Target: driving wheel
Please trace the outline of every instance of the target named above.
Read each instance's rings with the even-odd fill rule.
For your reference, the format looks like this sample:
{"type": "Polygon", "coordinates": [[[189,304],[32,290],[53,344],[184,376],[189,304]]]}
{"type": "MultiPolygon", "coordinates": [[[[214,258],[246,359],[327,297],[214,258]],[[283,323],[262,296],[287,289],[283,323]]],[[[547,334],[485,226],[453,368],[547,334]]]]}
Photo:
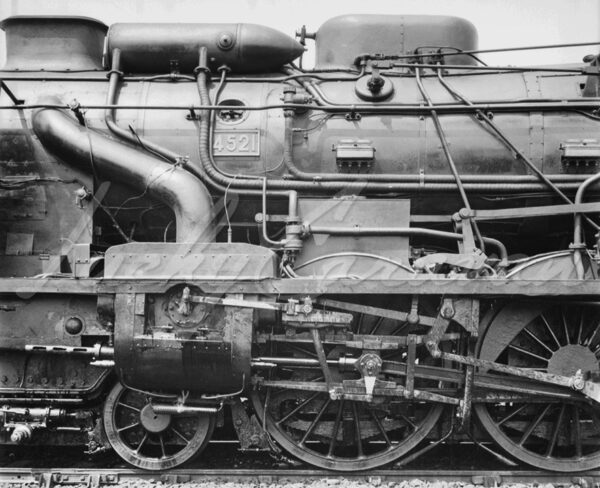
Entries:
{"type": "MultiPolygon", "coordinates": [[[[600,467],[600,406],[582,395],[572,395],[567,399],[537,399],[533,397],[526,402],[505,402],[477,404],[475,410],[483,426],[495,442],[517,459],[542,469],[558,471],[581,471],[600,467]]],[[[483,359],[563,376],[573,376],[577,371],[599,373],[600,337],[600,307],[596,305],[542,305],[529,303],[510,305],[504,308],[491,323],[480,346],[479,356],[483,359]]]]}

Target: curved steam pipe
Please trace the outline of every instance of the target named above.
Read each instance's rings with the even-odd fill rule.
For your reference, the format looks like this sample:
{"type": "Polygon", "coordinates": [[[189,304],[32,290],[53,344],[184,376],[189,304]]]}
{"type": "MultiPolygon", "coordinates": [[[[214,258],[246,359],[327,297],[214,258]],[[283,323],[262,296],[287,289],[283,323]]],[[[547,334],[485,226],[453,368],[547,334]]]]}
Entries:
{"type": "MultiPolygon", "coordinates": [[[[42,108],[34,111],[32,116],[33,130],[46,149],[68,164],[84,169],[88,169],[91,161],[99,175],[108,180],[123,183],[136,190],[162,202],[174,211],[176,222],[176,241],[181,242],[214,241],[216,232],[213,223],[212,201],[210,195],[202,182],[178,165],[171,165],[158,158],[107,137],[102,134],[79,125],[77,121],[61,109],[42,108]]],[[[55,97],[45,97],[42,103],[62,103],[55,97]]]]}

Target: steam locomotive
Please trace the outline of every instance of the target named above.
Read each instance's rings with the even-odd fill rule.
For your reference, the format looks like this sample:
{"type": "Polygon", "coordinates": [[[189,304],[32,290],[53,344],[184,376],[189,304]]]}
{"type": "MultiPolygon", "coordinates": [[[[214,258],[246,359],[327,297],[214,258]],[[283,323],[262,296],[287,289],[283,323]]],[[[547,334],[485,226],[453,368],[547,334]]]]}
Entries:
{"type": "Polygon", "coordinates": [[[3,444],[84,445],[90,453],[112,448],[127,462],[142,469],[163,470],[181,465],[203,451],[217,426],[237,434],[241,448],[285,452],[307,464],[333,470],[364,470],[390,463],[402,465],[442,443],[472,442],[502,459],[514,458],[543,470],[578,471],[600,467],[600,283],[598,273],[599,87],[599,56],[590,55],[577,65],[532,67],[490,67],[480,60],[475,27],[464,19],[442,16],[347,15],[330,19],[315,32],[299,29],[295,39],[270,28],[248,24],[113,24],[82,17],[15,16],[3,20],[8,55],[0,80],[0,440],[3,444]],[[315,41],[315,69],[301,68],[306,43],[315,41]]]}

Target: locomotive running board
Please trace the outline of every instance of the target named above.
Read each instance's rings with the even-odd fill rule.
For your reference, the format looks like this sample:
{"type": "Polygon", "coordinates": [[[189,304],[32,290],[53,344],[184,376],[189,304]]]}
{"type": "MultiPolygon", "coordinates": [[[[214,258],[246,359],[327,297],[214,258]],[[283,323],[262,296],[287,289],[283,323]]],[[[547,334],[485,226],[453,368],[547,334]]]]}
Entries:
{"type": "MultiPolygon", "coordinates": [[[[382,295],[413,295],[417,292],[421,295],[454,295],[474,297],[509,297],[520,296],[549,298],[556,297],[587,297],[596,301],[600,295],[600,280],[559,279],[555,280],[491,278],[472,279],[457,277],[447,278],[437,275],[424,275],[408,279],[377,280],[373,279],[322,279],[300,278],[289,279],[269,278],[261,280],[193,279],[193,284],[207,293],[216,294],[238,293],[242,294],[307,295],[343,294],[352,295],[376,293],[382,295]]],[[[86,295],[124,293],[164,293],[177,284],[187,284],[190,280],[179,277],[169,279],[152,279],[138,278],[134,279],[56,278],[0,278],[0,293],[13,294],[26,294],[37,293],[86,295]]]]}

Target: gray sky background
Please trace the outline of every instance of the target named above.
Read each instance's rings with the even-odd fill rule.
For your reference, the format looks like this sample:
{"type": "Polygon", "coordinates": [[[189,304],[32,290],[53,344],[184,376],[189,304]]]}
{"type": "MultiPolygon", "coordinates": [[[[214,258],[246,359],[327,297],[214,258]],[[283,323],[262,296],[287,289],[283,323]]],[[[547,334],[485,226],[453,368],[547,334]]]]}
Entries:
{"type": "MultiPolygon", "coordinates": [[[[345,13],[421,14],[455,15],[469,19],[478,28],[480,49],[527,45],[600,41],[600,0],[379,0],[375,1],[355,0],[0,0],[0,18],[16,15],[82,15],[96,18],[108,24],[121,21],[173,22],[248,22],[268,25],[291,35],[304,23],[310,31],[315,30],[328,18],[345,13]]],[[[586,53],[597,52],[600,48],[589,47],[557,50],[486,55],[483,59],[492,64],[540,64],[578,62],[586,53]]],[[[4,64],[4,38],[0,35],[0,65],[4,64]]],[[[307,61],[312,58],[310,52],[307,61]]]]}

